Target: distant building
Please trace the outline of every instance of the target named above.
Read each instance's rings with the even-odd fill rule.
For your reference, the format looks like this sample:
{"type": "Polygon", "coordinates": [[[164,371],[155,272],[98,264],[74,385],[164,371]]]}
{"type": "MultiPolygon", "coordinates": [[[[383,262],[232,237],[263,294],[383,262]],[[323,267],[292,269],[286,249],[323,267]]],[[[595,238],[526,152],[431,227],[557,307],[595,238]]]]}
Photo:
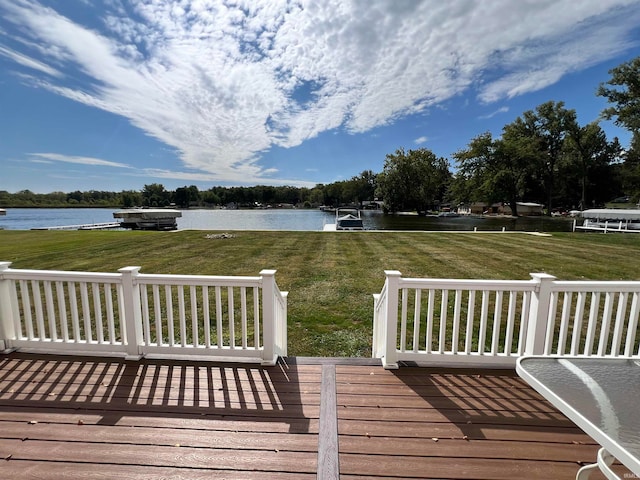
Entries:
{"type": "MultiPolygon", "coordinates": [[[[457,207],[457,212],[462,215],[483,215],[512,215],[511,207],[505,203],[494,203],[490,205],[485,202],[474,202],[470,204],[462,204],[457,207]]],[[[519,216],[534,216],[543,214],[543,205],[541,204],[529,202],[516,202],[519,216]]]]}

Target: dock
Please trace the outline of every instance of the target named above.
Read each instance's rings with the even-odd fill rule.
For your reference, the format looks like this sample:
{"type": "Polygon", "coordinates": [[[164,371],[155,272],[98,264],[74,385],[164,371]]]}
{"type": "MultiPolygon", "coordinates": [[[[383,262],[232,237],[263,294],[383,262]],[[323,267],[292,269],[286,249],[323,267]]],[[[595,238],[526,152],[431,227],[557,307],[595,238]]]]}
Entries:
{"type": "Polygon", "coordinates": [[[102,230],[107,229],[122,228],[121,222],[105,222],[103,223],[82,224],[76,225],[55,226],[43,227],[39,227],[31,228],[31,230],[102,230]]]}

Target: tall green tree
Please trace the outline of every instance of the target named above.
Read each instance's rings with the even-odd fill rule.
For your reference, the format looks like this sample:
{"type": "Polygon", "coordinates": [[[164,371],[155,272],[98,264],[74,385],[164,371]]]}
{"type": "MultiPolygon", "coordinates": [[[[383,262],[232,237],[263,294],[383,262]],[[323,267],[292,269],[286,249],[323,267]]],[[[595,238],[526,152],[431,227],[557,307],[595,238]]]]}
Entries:
{"type": "Polygon", "coordinates": [[[379,189],[383,197],[386,209],[392,212],[407,210],[415,210],[419,213],[424,213],[442,200],[451,177],[446,159],[437,157],[434,153],[427,149],[423,148],[406,152],[402,147],[393,154],[387,154],[383,171],[378,177],[379,189]]]}
{"type": "Polygon", "coordinates": [[[526,111],[512,123],[504,127],[503,135],[514,140],[518,145],[517,153],[524,154],[537,164],[539,181],[544,192],[547,214],[551,214],[555,192],[558,163],[562,157],[564,142],[568,132],[571,128],[575,128],[576,120],[575,110],[569,110],[564,107],[564,102],[549,101],[538,106],[535,110],[526,111]]]}
{"type": "MultiPolygon", "coordinates": [[[[580,190],[579,206],[581,210],[588,207],[590,203],[599,203],[605,198],[611,195],[612,172],[610,166],[613,161],[619,157],[620,147],[617,138],[609,142],[604,131],[596,121],[581,127],[576,123],[569,126],[568,133],[565,144],[565,163],[576,172],[580,190]],[[589,192],[591,186],[592,193],[589,192]]],[[[571,176],[566,174],[565,181],[569,180],[571,176]]]]}
{"type": "Polygon", "coordinates": [[[458,165],[458,174],[465,184],[467,198],[460,198],[464,201],[483,201],[490,204],[496,202],[504,202],[508,203],[514,216],[518,216],[517,203],[524,196],[526,181],[531,172],[531,165],[525,151],[519,141],[519,137],[513,138],[506,134],[504,139],[493,139],[491,133],[487,132],[472,139],[466,149],[460,150],[453,155],[458,165]]]}
{"type": "Polygon", "coordinates": [[[610,119],[615,118],[615,124],[623,127],[629,130],[634,134],[640,133],[640,56],[608,71],[611,77],[606,83],[600,84],[597,94],[606,98],[611,105],[602,111],[603,118],[610,119]]]}
{"type": "Polygon", "coordinates": [[[631,197],[635,203],[640,202],[640,132],[636,132],[632,136],[629,148],[622,154],[623,162],[619,167],[620,172],[621,186],[623,192],[631,197]]]}
{"type": "Polygon", "coordinates": [[[155,207],[160,206],[166,206],[170,204],[170,200],[171,192],[167,191],[163,185],[156,183],[145,185],[142,191],[142,197],[144,206],[151,206],[155,207]]]}
{"type": "Polygon", "coordinates": [[[635,201],[640,200],[640,56],[609,70],[611,77],[607,82],[600,84],[597,94],[606,98],[611,105],[602,111],[602,116],[606,119],[614,119],[615,124],[629,130],[632,135],[630,144],[623,156],[624,163],[620,165],[619,172],[624,193],[633,197],[635,201]]]}
{"type": "Polygon", "coordinates": [[[174,196],[174,200],[177,205],[184,208],[188,208],[192,203],[196,203],[200,200],[201,196],[197,186],[193,185],[187,187],[180,187],[175,190],[174,196]]]}

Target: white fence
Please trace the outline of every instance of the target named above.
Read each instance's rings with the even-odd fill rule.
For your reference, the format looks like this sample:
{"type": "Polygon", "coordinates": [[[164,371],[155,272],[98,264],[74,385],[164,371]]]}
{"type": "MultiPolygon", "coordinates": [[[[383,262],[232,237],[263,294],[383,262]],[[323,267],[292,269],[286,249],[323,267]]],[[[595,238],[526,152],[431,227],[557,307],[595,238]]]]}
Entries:
{"type": "Polygon", "coordinates": [[[640,337],[637,333],[639,311],[640,282],[594,281],[557,281],[554,276],[538,273],[531,274],[532,279],[523,281],[431,279],[402,278],[400,271],[386,271],[386,280],[381,294],[374,294],[373,357],[381,359],[385,368],[397,368],[399,361],[421,361],[503,366],[514,366],[520,355],[640,356],[640,337]]]}
{"type": "Polygon", "coordinates": [[[140,267],[126,267],[114,273],[26,270],[11,269],[7,261],[0,264],[0,349],[22,349],[31,351],[82,354],[123,355],[128,358],[151,356],[171,358],[196,355],[205,358],[259,361],[264,364],[274,364],[278,357],[287,355],[287,292],[280,292],[275,281],[275,270],[262,270],[259,276],[152,275],[139,273],[140,267]]]}

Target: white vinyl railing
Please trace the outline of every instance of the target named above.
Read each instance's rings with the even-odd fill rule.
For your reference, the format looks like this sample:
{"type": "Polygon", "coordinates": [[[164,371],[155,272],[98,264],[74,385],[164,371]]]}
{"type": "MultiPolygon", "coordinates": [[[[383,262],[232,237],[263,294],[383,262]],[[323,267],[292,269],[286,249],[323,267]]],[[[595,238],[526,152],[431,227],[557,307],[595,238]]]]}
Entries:
{"type": "Polygon", "coordinates": [[[262,270],[259,277],[139,274],[140,267],[126,267],[115,273],[25,270],[11,269],[7,261],[0,265],[0,349],[27,349],[31,351],[82,354],[124,355],[128,358],[139,358],[144,355],[170,358],[194,355],[219,359],[246,359],[271,364],[287,353],[287,292],[280,292],[275,281],[275,270],[262,270]]]}
{"type": "Polygon", "coordinates": [[[532,279],[523,281],[497,280],[471,280],[402,278],[400,271],[386,271],[386,280],[381,293],[374,295],[373,357],[381,359],[385,368],[397,368],[399,361],[420,361],[490,365],[513,367],[519,356],[527,354],[545,355],[632,356],[640,355],[640,338],[637,334],[639,309],[640,282],[580,282],[556,281],[555,277],[540,273],[531,274],[532,279]]]}

